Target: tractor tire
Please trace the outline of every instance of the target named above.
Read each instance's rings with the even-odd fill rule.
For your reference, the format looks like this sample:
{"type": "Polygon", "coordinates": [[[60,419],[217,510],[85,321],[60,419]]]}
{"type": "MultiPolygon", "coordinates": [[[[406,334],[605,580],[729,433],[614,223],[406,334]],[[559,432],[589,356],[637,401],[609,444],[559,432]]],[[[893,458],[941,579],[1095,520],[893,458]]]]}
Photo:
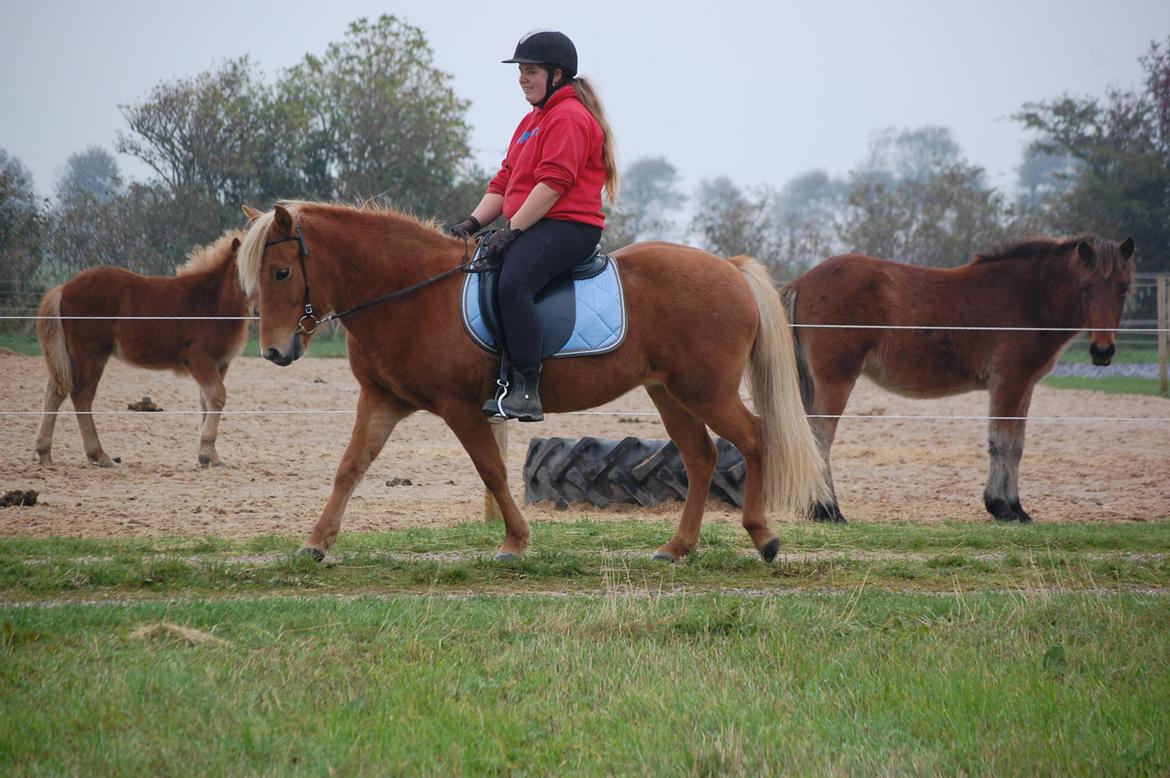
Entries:
{"type": "MultiPolygon", "coordinates": [[[[587,502],[595,506],[604,507],[613,503],[634,503],[649,507],[665,502],[686,500],[688,480],[679,451],[672,441],[650,440],[628,437],[618,441],[588,437],[577,439],[555,438],[533,438],[530,442],[523,470],[526,504],[552,500],[560,510],[575,502],[587,502]]],[[[746,472],[746,464],[737,449],[728,441],[718,437],[716,444],[718,457],[711,485],[711,496],[741,508],[743,503],[743,483],[746,472]]]]}

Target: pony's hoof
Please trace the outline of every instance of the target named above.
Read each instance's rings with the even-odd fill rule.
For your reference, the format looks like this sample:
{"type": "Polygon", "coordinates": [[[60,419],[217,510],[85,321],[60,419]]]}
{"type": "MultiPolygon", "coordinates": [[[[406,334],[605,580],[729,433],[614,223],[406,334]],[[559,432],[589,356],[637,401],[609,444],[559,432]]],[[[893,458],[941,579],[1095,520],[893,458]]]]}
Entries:
{"type": "Polygon", "coordinates": [[[52,458],[50,453],[46,452],[37,452],[38,454],[39,465],[44,466],[48,466],[52,465],[52,458]]]}
{"type": "Polygon", "coordinates": [[[494,560],[498,562],[517,562],[521,561],[521,557],[518,555],[511,552],[504,551],[500,551],[495,554],[494,560]]]}
{"type": "Polygon", "coordinates": [[[306,546],[298,550],[297,555],[303,557],[310,557],[315,562],[319,563],[323,561],[325,557],[325,552],[314,547],[306,546]]]}
{"type": "Polygon", "coordinates": [[[813,505],[808,517],[815,522],[844,524],[848,523],[836,503],[827,503],[819,502],[813,505]]]}
{"type": "Polygon", "coordinates": [[[1022,510],[1018,512],[1018,520],[1020,524],[1030,524],[1034,522],[1031,516],[1022,510]]]}
{"type": "Polygon", "coordinates": [[[677,557],[669,552],[660,550],[655,552],[652,558],[655,561],[660,561],[669,563],[673,563],[677,562],[677,557]]]}
{"type": "Polygon", "coordinates": [[[758,550],[765,563],[771,563],[777,556],[780,546],[780,542],[779,538],[773,538],[758,550]]]}

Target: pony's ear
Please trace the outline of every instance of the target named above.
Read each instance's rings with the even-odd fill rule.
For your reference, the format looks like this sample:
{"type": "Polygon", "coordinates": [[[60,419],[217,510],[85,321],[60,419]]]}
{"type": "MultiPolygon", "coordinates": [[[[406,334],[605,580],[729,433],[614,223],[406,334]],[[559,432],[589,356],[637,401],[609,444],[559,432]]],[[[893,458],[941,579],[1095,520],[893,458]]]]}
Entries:
{"type": "Polygon", "coordinates": [[[294,230],[293,218],[288,210],[283,206],[278,204],[274,206],[274,220],[277,227],[286,234],[291,234],[294,230]]]}
{"type": "Polygon", "coordinates": [[[1119,251],[1123,259],[1127,260],[1131,258],[1135,249],[1135,242],[1132,237],[1128,237],[1119,245],[1119,251]]]}
{"type": "Polygon", "coordinates": [[[262,212],[255,209],[245,204],[240,207],[249,222],[253,222],[258,218],[263,215],[262,212]]]}
{"type": "Polygon", "coordinates": [[[1095,253],[1091,245],[1086,241],[1083,240],[1078,243],[1077,248],[1078,253],[1082,261],[1086,264],[1091,266],[1094,261],[1095,253]]]}

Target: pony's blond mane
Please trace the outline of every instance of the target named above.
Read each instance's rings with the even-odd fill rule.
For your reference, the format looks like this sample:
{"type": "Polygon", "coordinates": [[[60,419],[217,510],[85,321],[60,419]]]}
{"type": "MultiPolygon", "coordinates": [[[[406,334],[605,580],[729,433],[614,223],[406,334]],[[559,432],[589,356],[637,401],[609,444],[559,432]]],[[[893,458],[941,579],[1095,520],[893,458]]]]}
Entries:
{"type": "MultiPolygon", "coordinates": [[[[255,293],[259,280],[259,274],[268,231],[274,219],[274,211],[269,211],[256,218],[249,226],[237,255],[237,271],[240,283],[246,295],[251,296],[255,293]]],[[[289,208],[295,212],[295,208],[289,208]]]]}
{"type": "MultiPolygon", "coordinates": [[[[300,211],[306,208],[326,212],[359,212],[371,214],[422,228],[448,240],[456,240],[444,233],[441,225],[435,220],[418,217],[372,201],[366,201],[355,205],[302,201],[282,201],[278,203],[289,211],[294,221],[298,221],[300,211]]],[[[268,233],[274,219],[275,211],[268,211],[255,219],[248,228],[238,253],[237,263],[239,279],[246,294],[252,295],[259,283],[259,275],[268,233]]]]}
{"type": "Polygon", "coordinates": [[[197,246],[188,253],[185,263],[176,270],[176,276],[189,275],[206,271],[219,267],[223,262],[227,261],[231,254],[231,244],[234,239],[243,239],[245,234],[242,230],[234,229],[226,232],[214,242],[205,246],[197,246]]]}

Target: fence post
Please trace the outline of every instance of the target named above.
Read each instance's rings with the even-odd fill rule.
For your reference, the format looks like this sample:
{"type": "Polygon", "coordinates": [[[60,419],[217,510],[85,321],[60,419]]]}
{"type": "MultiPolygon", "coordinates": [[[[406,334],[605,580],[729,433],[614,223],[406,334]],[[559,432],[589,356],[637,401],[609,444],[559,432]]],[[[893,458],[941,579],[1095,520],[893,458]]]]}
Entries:
{"type": "MultiPolygon", "coordinates": [[[[490,492],[485,487],[484,518],[485,523],[503,520],[498,503],[490,492]]],[[[508,460],[507,452],[508,422],[492,425],[493,434],[502,456],[506,469],[508,460]]]]}
{"type": "Polygon", "coordinates": [[[1156,280],[1156,298],[1159,360],[1159,392],[1162,397],[1168,397],[1168,380],[1167,369],[1168,351],[1170,351],[1170,332],[1167,332],[1168,324],[1168,308],[1170,308],[1170,286],[1167,282],[1170,276],[1164,275],[1159,275],[1156,280]]]}

